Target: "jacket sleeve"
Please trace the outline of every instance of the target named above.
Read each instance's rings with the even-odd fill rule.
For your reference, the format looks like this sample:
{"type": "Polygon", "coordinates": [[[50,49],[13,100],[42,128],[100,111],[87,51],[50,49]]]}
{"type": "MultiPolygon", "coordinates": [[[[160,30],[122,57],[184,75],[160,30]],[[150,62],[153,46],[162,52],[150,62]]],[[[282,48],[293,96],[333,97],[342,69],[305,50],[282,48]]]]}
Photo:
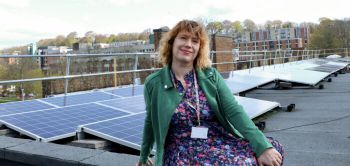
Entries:
{"type": "Polygon", "coordinates": [[[217,83],[217,87],[219,98],[219,105],[222,110],[222,112],[227,120],[234,128],[238,130],[239,133],[243,135],[244,138],[248,140],[254,151],[257,157],[258,157],[268,148],[272,147],[271,143],[267,139],[263,133],[257,128],[253,122],[248,116],[241,105],[238,104],[230,90],[226,84],[223,78],[218,71],[215,70],[215,75],[217,83]]]}
{"type": "Polygon", "coordinates": [[[151,108],[150,110],[151,101],[150,96],[145,83],[144,90],[144,96],[146,107],[146,115],[144,124],[143,135],[143,139],[142,143],[141,148],[139,163],[141,163],[145,164],[147,161],[151,151],[153,149],[154,139],[153,131],[152,127],[151,108]]]}

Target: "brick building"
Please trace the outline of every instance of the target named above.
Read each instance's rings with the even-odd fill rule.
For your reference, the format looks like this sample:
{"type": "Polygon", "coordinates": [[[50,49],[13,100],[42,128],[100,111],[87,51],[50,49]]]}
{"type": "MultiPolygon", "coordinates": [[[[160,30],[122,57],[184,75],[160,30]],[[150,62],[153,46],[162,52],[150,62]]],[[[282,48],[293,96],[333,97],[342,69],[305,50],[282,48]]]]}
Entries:
{"type": "Polygon", "coordinates": [[[215,65],[214,66],[219,72],[226,71],[230,71],[234,69],[234,67],[233,63],[223,64],[219,64],[223,62],[233,62],[233,57],[232,52],[231,52],[234,47],[233,39],[231,36],[217,35],[216,36],[215,34],[210,36],[210,50],[212,51],[211,56],[213,64],[214,63],[220,63],[215,65]]]}
{"type": "Polygon", "coordinates": [[[277,29],[261,30],[249,33],[246,32],[241,34],[235,41],[235,47],[241,51],[254,51],[284,49],[289,49],[298,50],[306,48],[308,43],[309,37],[309,32],[307,27],[296,27],[294,28],[285,28],[277,29]]]}

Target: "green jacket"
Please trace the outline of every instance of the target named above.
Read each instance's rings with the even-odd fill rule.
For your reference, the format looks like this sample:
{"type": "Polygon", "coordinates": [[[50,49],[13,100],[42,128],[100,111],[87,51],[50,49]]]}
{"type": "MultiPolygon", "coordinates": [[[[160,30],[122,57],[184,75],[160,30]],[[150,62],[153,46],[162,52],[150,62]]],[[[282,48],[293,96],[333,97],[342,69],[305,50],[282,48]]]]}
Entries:
{"type": "MultiPolygon", "coordinates": [[[[144,91],[144,95],[146,106],[146,115],[143,134],[143,142],[141,146],[140,163],[146,163],[155,142],[156,143],[155,166],[162,165],[165,141],[167,134],[171,118],[176,108],[181,101],[183,96],[173,85],[170,74],[170,66],[166,66],[159,71],[147,77],[145,82],[144,91]]],[[[196,72],[199,84],[206,96],[211,109],[214,111],[217,118],[226,130],[237,136],[247,139],[255,152],[256,156],[260,156],[265,149],[272,147],[263,134],[254,124],[244,111],[243,107],[236,102],[233,95],[220,74],[213,68],[208,68],[200,70],[196,67],[196,72]]]]}

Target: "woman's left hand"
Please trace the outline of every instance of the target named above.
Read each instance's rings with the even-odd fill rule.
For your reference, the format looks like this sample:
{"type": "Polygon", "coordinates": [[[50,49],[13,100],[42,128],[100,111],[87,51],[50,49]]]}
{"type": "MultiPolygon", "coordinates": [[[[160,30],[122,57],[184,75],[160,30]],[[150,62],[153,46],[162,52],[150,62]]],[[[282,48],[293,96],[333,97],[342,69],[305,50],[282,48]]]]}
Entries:
{"type": "Polygon", "coordinates": [[[268,148],[270,149],[266,149],[258,158],[258,160],[259,166],[280,166],[282,162],[282,157],[280,153],[275,149],[273,148],[268,148]]]}

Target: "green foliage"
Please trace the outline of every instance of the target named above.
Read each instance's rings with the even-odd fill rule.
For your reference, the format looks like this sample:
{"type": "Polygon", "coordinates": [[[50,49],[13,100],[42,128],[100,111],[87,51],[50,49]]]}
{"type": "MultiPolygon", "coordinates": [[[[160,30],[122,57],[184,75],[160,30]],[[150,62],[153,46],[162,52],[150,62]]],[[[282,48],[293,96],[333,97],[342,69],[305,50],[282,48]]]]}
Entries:
{"type": "Polygon", "coordinates": [[[6,78],[7,69],[7,65],[4,61],[4,59],[0,59],[0,80],[5,80],[6,78]]]}
{"type": "MultiPolygon", "coordinates": [[[[34,94],[36,98],[41,98],[42,94],[42,85],[41,81],[35,81],[37,82],[33,82],[23,83],[24,92],[27,94],[33,93],[34,94]]],[[[34,78],[43,77],[43,73],[42,73],[41,69],[33,69],[35,70],[31,70],[25,73],[26,77],[30,78],[34,78]]]]}
{"type": "Polygon", "coordinates": [[[232,27],[235,33],[242,33],[243,31],[243,27],[240,21],[235,21],[232,23],[232,27]]]}
{"type": "Polygon", "coordinates": [[[320,25],[315,28],[313,33],[311,33],[310,44],[310,48],[313,49],[329,49],[338,48],[349,47],[350,36],[350,32],[349,30],[350,26],[350,22],[348,21],[337,20],[333,20],[326,18],[320,18],[320,25]]]}
{"type": "MultiPolygon", "coordinates": [[[[23,59],[18,59],[18,63],[8,65],[4,65],[0,70],[0,80],[14,80],[21,79],[36,78],[43,77],[42,71],[41,70],[36,62],[36,60],[31,58],[21,58],[23,59]]],[[[17,89],[17,93],[20,94],[21,92],[21,88],[23,88],[24,89],[26,94],[32,93],[36,95],[36,97],[40,97],[42,93],[41,82],[41,81],[37,82],[21,83],[16,84],[17,89]]]]}
{"type": "Polygon", "coordinates": [[[246,19],[245,21],[244,19],[243,25],[245,30],[249,32],[251,32],[257,30],[257,26],[256,25],[252,20],[248,19],[246,19]]]}
{"type": "Polygon", "coordinates": [[[207,27],[206,25],[206,28],[210,35],[211,34],[217,34],[217,33],[222,31],[223,29],[223,23],[222,23],[218,21],[215,21],[213,22],[208,23],[207,27]]]}

